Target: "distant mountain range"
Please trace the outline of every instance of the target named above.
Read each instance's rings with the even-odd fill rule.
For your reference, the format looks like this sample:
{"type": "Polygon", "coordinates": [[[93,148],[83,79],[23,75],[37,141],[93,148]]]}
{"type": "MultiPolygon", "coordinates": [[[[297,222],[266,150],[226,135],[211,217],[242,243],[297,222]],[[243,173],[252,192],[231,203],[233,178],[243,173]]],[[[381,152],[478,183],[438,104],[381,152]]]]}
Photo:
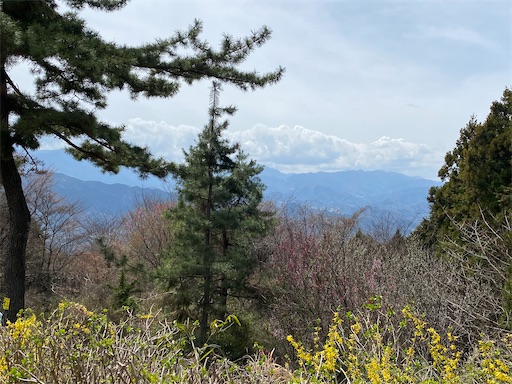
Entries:
{"type": "MultiPolygon", "coordinates": [[[[428,213],[428,205],[426,199],[430,187],[442,183],[392,172],[378,171],[361,171],[325,172],[294,174],[285,174],[271,168],[265,168],[260,177],[266,186],[265,199],[273,200],[278,204],[300,205],[305,204],[314,209],[325,210],[349,215],[361,208],[366,208],[363,218],[365,225],[370,225],[382,219],[394,221],[396,225],[407,231],[415,228],[428,213]]],[[[55,170],[55,184],[54,191],[73,201],[80,201],[89,214],[120,215],[134,208],[144,196],[169,199],[174,191],[173,179],[165,182],[153,177],[141,180],[134,171],[124,169],[117,175],[104,174],[89,162],[77,162],[61,150],[54,151],[39,151],[34,155],[43,162],[46,167],[55,170]]]]}
{"type": "Polygon", "coordinates": [[[86,213],[94,215],[117,216],[123,215],[137,206],[145,198],[170,199],[171,194],[160,189],[154,188],[145,188],[117,183],[109,184],[103,182],[87,180],[87,181],[60,173],[55,173],[53,191],[73,202],[80,202],[86,213]]]}

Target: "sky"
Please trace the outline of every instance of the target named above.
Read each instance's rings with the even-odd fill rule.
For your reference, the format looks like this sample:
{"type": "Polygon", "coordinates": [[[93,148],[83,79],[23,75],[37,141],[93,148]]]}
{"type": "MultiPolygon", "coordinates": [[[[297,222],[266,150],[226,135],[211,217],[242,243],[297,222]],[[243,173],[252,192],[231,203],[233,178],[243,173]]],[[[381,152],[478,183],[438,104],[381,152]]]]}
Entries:
{"type": "MultiPolygon", "coordinates": [[[[224,33],[241,38],[265,25],[273,31],[271,40],[255,50],[241,68],[265,73],[283,65],[287,70],[280,83],[252,92],[244,92],[226,84],[220,96],[220,105],[236,105],[239,111],[232,117],[225,137],[240,143],[246,153],[261,164],[286,172],[340,171],[357,169],[394,171],[435,180],[447,152],[454,148],[459,132],[474,114],[479,121],[485,120],[492,101],[500,99],[504,89],[512,86],[512,3],[508,1],[447,1],[409,0],[283,1],[133,0],[122,10],[110,13],[87,10],[80,12],[90,26],[107,40],[134,45],[172,36],[177,30],[185,30],[197,18],[203,22],[203,38],[218,47],[224,33]]],[[[110,95],[108,108],[98,112],[98,116],[109,123],[126,126],[124,137],[128,141],[149,147],[153,154],[177,161],[183,161],[182,147],[188,150],[207,121],[210,81],[203,81],[190,86],[184,85],[173,99],[130,99],[127,93],[115,92],[110,95]]],[[[43,149],[57,148],[55,141],[43,140],[43,149]]]]}

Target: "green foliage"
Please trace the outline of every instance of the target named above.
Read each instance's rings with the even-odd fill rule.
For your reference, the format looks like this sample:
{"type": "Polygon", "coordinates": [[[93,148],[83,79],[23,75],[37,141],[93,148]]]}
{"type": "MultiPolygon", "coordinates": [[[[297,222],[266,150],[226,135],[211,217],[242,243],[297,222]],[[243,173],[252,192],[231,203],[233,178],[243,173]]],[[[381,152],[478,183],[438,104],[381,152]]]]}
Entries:
{"type": "Polygon", "coordinates": [[[429,193],[430,217],[422,223],[417,233],[431,245],[443,240],[447,237],[455,239],[461,235],[456,223],[465,223],[478,221],[483,217],[497,227],[502,223],[505,215],[512,210],[511,198],[512,178],[512,90],[506,88],[500,101],[493,102],[489,114],[484,122],[479,124],[473,116],[462,131],[454,149],[446,154],[445,163],[439,172],[439,177],[446,183],[442,186],[432,188],[429,193]]]}
{"type": "MultiPolygon", "coordinates": [[[[76,12],[60,13],[56,1],[21,2],[3,2],[0,21],[2,26],[1,57],[2,76],[11,90],[6,99],[7,113],[19,117],[7,128],[11,133],[12,145],[36,149],[42,136],[53,135],[65,141],[76,158],[92,160],[106,171],[117,172],[121,165],[135,167],[142,173],[151,173],[162,176],[167,172],[166,164],[162,159],[154,160],[146,149],[122,141],[122,127],[112,127],[97,120],[93,111],[107,107],[107,92],[116,89],[127,89],[133,97],[170,97],[176,94],[183,82],[190,84],[205,77],[213,77],[245,89],[253,89],[278,81],[283,72],[281,68],[260,76],[253,72],[239,71],[236,67],[255,49],[270,38],[270,30],[264,27],[247,38],[238,40],[226,35],[219,51],[215,50],[199,37],[202,30],[201,22],[195,21],[189,30],[139,47],[123,46],[104,41],[97,33],[89,29],[76,12]],[[8,74],[9,64],[21,59],[31,63],[37,92],[33,96],[20,91],[8,74]]],[[[75,11],[87,6],[109,11],[120,8],[128,1],[102,0],[68,0],[67,4],[75,11]]]]}
{"type": "Polygon", "coordinates": [[[223,332],[217,332],[209,338],[209,343],[217,345],[221,347],[218,353],[226,357],[231,361],[235,361],[248,355],[249,351],[252,349],[251,346],[253,342],[251,339],[251,332],[250,325],[243,318],[238,323],[226,328],[223,332]]]}
{"type": "Polygon", "coordinates": [[[121,166],[133,167],[143,176],[151,174],[161,177],[168,175],[170,166],[164,159],[152,157],[148,149],[123,141],[123,127],[115,127],[99,120],[96,111],[106,108],[108,92],[116,90],[127,90],[132,97],[173,97],[183,83],[190,84],[205,78],[214,78],[244,90],[255,89],[277,82],[285,71],[281,68],[261,75],[254,71],[242,71],[237,68],[254,49],[265,43],[272,33],[266,26],[241,40],[225,35],[219,49],[214,49],[205,41],[200,39],[202,25],[197,19],[189,29],[138,47],[127,46],[105,41],[99,34],[87,27],[77,12],[86,6],[112,12],[126,4],[127,0],[64,0],[65,4],[71,8],[71,12],[62,13],[59,9],[60,2],[53,0],[34,1],[1,1],[0,6],[0,137],[0,180],[4,188],[9,208],[10,225],[8,246],[6,250],[5,275],[11,276],[5,292],[13,301],[7,316],[14,321],[17,312],[24,307],[25,281],[25,258],[30,219],[19,171],[13,156],[18,149],[33,150],[39,148],[41,138],[49,136],[62,140],[67,146],[67,151],[78,160],[89,160],[106,172],[118,172],[121,166]],[[12,69],[19,60],[30,66],[35,88],[31,93],[18,88],[12,69]]]}
{"type": "Polygon", "coordinates": [[[263,235],[271,223],[270,214],[259,210],[264,187],[257,175],[262,171],[262,167],[247,158],[237,144],[230,144],[222,137],[222,133],[227,127],[227,122],[219,123],[218,119],[223,113],[232,114],[236,110],[232,107],[220,108],[218,104],[220,84],[214,82],[211,97],[209,121],[200,135],[197,144],[185,153],[185,163],[173,169],[178,181],[178,203],[168,211],[174,241],[162,272],[168,288],[175,290],[174,304],[179,316],[200,319],[201,329],[200,340],[204,342],[207,331],[208,317],[224,318],[227,314],[228,298],[237,295],[249,295],[247,280],[256,262],[250,251],[253,240],[263,235]]]}
{"type": "Polygon", "coordinates": [[[135,281],[127,282],[125,269],[122,267],[120,274],[117,286],[113,287],[114,291],[114,304],[116,308],[122,308],[126,307],[131,309],[135,308],[135,300],[133,296],[137,291],[137,282],[135,281]]]}
{"type": "Polygon", "coordinates": [[[113,248],[106,244],[104,238],[97,239],[97,244],[101,253],[106,261],[109,268],[115,267],[119,271],[119,275],[117,285],[108,285],[109,289],[113,291],[113,308],[117,310],[124,308],[136,309],[136,303],[135,296],[140,290],[140,284],[146,278],[138,265],[129,265],[128,258],[125,254],[117,255],[113,248]],[[129,280],[127,274],[131,275],[133,277],[129,280]]]}
{"type": "MultiPolygon", "coordinates": [[[[214,375],[223,376],[240,369],[214,354],[215,345],[207,345],[199,347],[194,345],[195,324],[189,323],[182,324],[169,322],[157,313],[149,313],[139,316],[127,313],[122,321],[117,323],[108,320],[107,312],[95,313],[90,311],[81,304],[69,302],[61,302],[58,307],[46,317],[37,317],[28,311],[14,323],[10,323],[0,334],[0,382],[5,383],[33,382],[44,383],[72,382],[78,384],[101,383],[200,383],[210,376],[210,368],[214,375]]],[[[217,322],[212,325],[213,335],[221,333],[236,323],[236,318],[231,318],[226,322],[217,322]]]]}

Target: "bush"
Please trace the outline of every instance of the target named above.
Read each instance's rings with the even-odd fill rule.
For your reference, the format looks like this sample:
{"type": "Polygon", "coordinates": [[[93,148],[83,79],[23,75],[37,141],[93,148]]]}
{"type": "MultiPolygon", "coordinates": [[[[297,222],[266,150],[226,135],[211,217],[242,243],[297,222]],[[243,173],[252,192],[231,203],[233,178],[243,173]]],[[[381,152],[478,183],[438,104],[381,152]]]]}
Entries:
{"type": "MultiPolygon", "coordinates": [[[[287,337],[295,351],[297,368],[292,370],[275,362],[274,353],[256,345],[257,352],[236,363],[216,354],[217,347],[213,345],[197,345],[195,337],[197,323],[168,323],[158,312],[137,316],[127,313],[123,321],[115,323],[108,320],[105,312],[93,313],[80,304],[63,302],[47,317],[38,317],[28,311],[16,321],[0,331],[0,383],[32,382],[37,383],[217,383],[415,383],[429,384],[434,383],[512,383],[512,333],[506,333],[500,340],[492,340],[483,336],[468,355],[461,353],[456,335],[449,331],[440,332],[431,327],[409,307],[397,312],[383,306],[380,296],[367,302],[358,313],[335,313],[324,338],[317,327],[313,334],[313,348],[308,348],[291,336],[287,337]]],[[[236,327],[237,319],[231,316],[231,321],[214,321],[211,328],[214,337],[231,327],[236,327]]]]}
{"type": "MultiPolygon", "coordinates": [[[[18,383],[24,381],[39,383],[74,383],[78,384],[103,383],[225,383],[241,380],[248,383],[255,382],[280,382],[280,377],[285,377],[286,370],[276,365],[264,354],[250,360],[242,367],[216,354],[214,345],[196,345],[195,336],[198,324],[167,322],[158,312],[137,316],[128,313],[120,323],[109,322],[106,311],[94,313],[77,303],[63,302],[47,317],[38,317],[28,310],[18,320],[0,331],[0,383],[18,383]],[[259,378],[253,381],[251,375],[259,378]]],[[[222,333],[237,321],[215,322],[211,324],[213,337],[222,333]]]]}
{"type": "Polygon", "coordinates": [[[308,347],[312,347],[312,336],[307,330],[318,324],[321,328],[320,336],[325,336],[334,311],[356,311],[370,296],[381,295],[386,303],[398,309],[413,303],[416,311],[425,315],[425,321],[442,329],[450,329],[460,336],[459,343],[464,353],[469,354],[482,332],[497,340],[501,333],[512,330],[512,219],[508,218],[498,229],[483,219],[474,223],[457,223],[461,237],[457,242],[448,240],[440,244],[445,250],[445,257],[441,258],[428,249],[422,247],[416,236],[402,237],[399,233],[386,241],[357,230],[358,217],[345,218],[340,216],[303,210],[290,217],[282,217],[275,231],[267,239],[268,255],[262,268],[264,295],[268,300],[267,316],[272,326],[271,332],[276,338],[275,346],[289,334],[296,336],[308,347]]]}
{"type": "Polygon", "coordinates": [[[365,305],[365,309],[357,314],[348,311],[343,318],[337,311],[334,315],[326,337],[321,341],[318,328],[314,333],[314,348],[309,349],[289,335],[288,339],[295,350],[299,368],[295,373],[295,382],[320,383],[420,383],[424,384],[437,383],[512,383],[512,334],[508,333],[500,340],[491,340],[482,336],[469,356],[464,356],[458,346],[458,337],[449,330],[441,334],[419,317],[408,306],[398,313],[389,308],[385,309],[381,305],[380,298],[375,298],[365,305]],[[401,319],[396,327],[396,318],[401,319]]]}

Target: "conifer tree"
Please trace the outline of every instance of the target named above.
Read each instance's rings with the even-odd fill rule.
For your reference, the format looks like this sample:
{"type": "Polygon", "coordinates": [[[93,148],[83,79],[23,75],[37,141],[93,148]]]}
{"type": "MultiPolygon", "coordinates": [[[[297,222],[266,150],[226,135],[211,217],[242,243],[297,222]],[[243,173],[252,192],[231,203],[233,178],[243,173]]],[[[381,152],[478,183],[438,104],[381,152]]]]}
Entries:
{"type": "Polygon", "coordinates": [[[61,139],[75,158],[90,160],[105,171],[117,172],[120,166],[134,167],[142,174],[167,175],[169,165],[162,159],[153,159],[148,149],[126,143],[122,137],[123,127],[115,127],[98,120],[94,112],[107,107],[107,95],[109,91],[127,89],[133,97],[171,97],[177,93],[182,83],[190,84],[204,78],[214,78],[234,85],[244,90],[253,89],[278,81],[283,72],[282,68],[259,76],[256,71],[242,71],[237,68],[251,52],[269,39],[271,31],[264,27],[243,40],[225,36],[218,50],[211,48],[207,42],[200,39],[202,25],[198,20],[186,31],[136,47],[127,46],[105,41],[94,31],[88,28],[76,12],[87,6],[106,11],[117,10],[126,4],[128,0],[62,0],[73,12],[61,13],[56,0],[35,0],[31,1],[0,1],[0,180],[6,194],[10,221],[4,273],[8,278],[5,296],[10,299],[11,304],[6,317],[13,322],[18,311],[24,307],[25,279],[25,255],[30,216],[23,193],[22,183],[15,159],[15,152],[20,149],[31,150],[39,148],[41,137],[51,136],[61,139]],[[30,64],[36,90],[30,93],[20,89],[11,69],[19,61],[30,64]]]}
{"type": "Polygon", "coordinates": [[[252,160],[248,161],[238,144],[231,144],[221,136],[228,125],[227,121],[219,122],[219,118],[224,114],[232,115],[235,111],[234,107],[221,108],[218,104],[220,84],[214,81],[211,93],[211,103],[209,111],[209,122],[199,136],[197,144],[185,153],[185,163],[175,168],[173,172],[178,180],[178,202],[169,212],[168,216],[172,226],[174,243],[167,259],[164,274],[169,289],[175,289],[175,305],[181,316],[198,319],[200,324],[200,343],[206,342],[211,316],[222,319],[227,314],[229,297],[247,294],[247,281],[256,262],[251,256],[250,247],[255,238],[262,237],[271,224],[271,213],[260,210],[264,187],[257,175],[264,169],[252,160]]]}
{"type": "Polygon", "coordinates": [[[492,103],[489,114],[484,122],[478,122],[473,116],[461,132],[455,148],[446,154],[445,163],[439,172],[440,178],[445,182],[442,186],[431,188],[428,198],[430,205],[430,214],[415,231],[426,244],[434,249],[439,256],[448,257],[464,271],[466,276],[484,276],[501,302],[499,309],[485,310],[494,316],[490,321],[500,318],[501,324],[510,329],[512,325],[510,320],[512,313],[512,232],[510,231],[512,215],[512,90],[507,88],[503,93],[501,100],[492,103]]]}
{"type": "Polygon", "coordinates": [[[460,236],[459,225],[485,219],[497,229],[506,216],[512,213],[512,89],[505,89],[501,100],[492,103],[489,114],[484,122],[479,123],[474,116],[461,131],[455,148],[446,154],[445,163],[439,171],[439,177],[445,182],[443,186],[431,188],[428,198],[430,205],[430,215],[420,226],[417,231],[429,244],[435,244],[447,237],[455,240],[460,236]]]}

